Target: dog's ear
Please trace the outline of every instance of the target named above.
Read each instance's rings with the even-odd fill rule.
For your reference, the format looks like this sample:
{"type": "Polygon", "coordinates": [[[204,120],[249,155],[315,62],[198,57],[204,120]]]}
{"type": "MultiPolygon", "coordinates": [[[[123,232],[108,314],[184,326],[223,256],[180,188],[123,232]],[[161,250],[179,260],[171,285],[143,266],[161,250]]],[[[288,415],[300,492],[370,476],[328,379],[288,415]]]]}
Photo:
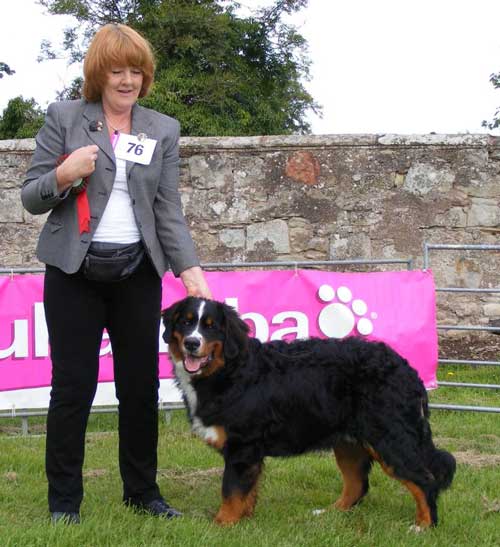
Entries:
{"type": "Polygon", "coordinates": [[[225,304],[220,304],[224,315],[225,329],[224,356],[229,360],[237,358],[239,355],[247,350],[249,327],[239,316],[237,312],[231,307],[225,304]]]}
{"type": "Polygon", "coordinates": [[[173,304],[168,308],[162,311],[162,319],[165,329],[162,337],[164,341],[168,344],[172,335],[174,325],[176,321],[179,316],[181,307],[184,303],[184,299],[173,304]]]}

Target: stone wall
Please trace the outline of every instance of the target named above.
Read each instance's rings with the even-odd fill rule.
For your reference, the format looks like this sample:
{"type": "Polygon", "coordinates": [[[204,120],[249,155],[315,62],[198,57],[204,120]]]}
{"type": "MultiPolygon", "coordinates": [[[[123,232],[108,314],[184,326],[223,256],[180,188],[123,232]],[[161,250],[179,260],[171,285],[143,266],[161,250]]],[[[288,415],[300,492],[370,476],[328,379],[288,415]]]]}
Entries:
{"type": "MultiPolygon", "coordinates": [[[[349,135],[221,138],[181,138],[181,187],[184,209],[203,262],[318,260],[361,258],[413,258],[415,267],[423,267],[423,243],[496,244],[500,230],[500,140],[486,135],[349,135]]],[[[32,216],[21,208],[19,190],[34,147],[34,140],[0,141],[0,267],[29,267],[38,265],[35,256],[36,239],[44,218],[32,216]]],[[[500,287],[497,252],[440,252],[431,255],[431,265],[439,286],[500,287]]],[[[500,318],[500,305],[497,295],[457,296],[439,295],[439,320],[449,322],[492,324],[500,318]]]]}

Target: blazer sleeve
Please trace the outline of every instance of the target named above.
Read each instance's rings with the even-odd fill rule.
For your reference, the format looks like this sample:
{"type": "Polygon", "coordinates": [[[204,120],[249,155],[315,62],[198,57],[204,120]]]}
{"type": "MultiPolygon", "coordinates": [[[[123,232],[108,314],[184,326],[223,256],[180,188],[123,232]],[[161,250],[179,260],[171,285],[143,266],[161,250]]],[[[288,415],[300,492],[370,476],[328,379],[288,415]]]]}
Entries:
{"type": "Polygon", "coordinates": [[[62,202],[69,193],[68,190],[62,194],[58,194],[56,175],[56,161],[64,152],[64,134],[60,123],[57,103],[51,103],[48,108],[44,124],[36,136],[36,146],[31,163],[21,190],[21,200],[26,210],[33,214],[44,214],[62,202]]]}
{"type": "Polygon", "coordinates": [[[182,210],[181,198],[178,190],[179,168],[179,144],[180,128],[179,123],[175,121],[174,135],[170,137],[170,145],[166,147],[163,155],[161,176],[156,197],[154,203],[154,211],[157,234],[175,276],[179,276],[182,271],[194,266],[198,266],[199,262],[194,244],[182,210]]]}

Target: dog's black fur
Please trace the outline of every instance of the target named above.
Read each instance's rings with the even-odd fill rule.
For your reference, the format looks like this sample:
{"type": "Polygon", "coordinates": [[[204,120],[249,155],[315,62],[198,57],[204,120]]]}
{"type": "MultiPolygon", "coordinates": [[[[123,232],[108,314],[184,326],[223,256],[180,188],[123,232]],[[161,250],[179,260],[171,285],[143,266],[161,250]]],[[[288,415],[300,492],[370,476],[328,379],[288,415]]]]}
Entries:
{"type": "Polygon", "coordinates": [[[416,525],[422,528],[437,524],[437,499],[439,492],[451,484],[455,470],[455,461],[452,455],[435,447],[432,440],[426,391],[417,374],[402,357],[385,344],[352,337],[341,340],[315,338],[287,343],[282,341],[263,343],[248,336],[249,329],[232,308],[219,302],[188,297],[163,312],[164,340],[168,343],[178,383],[183,392],[194,430],[222,453],[225,463],[222,491],[223,501],[215,521],[228,525],[252,514],[256,500],[257,483],[266,456],[289,456],[319,449],[333,449],[344,480],[343,492],[335,505],[339,510],[348,510],[368,492],[368,476],[374,460],[380,464],[386,473],[402,482],[414,496],[417,507],[416,525]]]}

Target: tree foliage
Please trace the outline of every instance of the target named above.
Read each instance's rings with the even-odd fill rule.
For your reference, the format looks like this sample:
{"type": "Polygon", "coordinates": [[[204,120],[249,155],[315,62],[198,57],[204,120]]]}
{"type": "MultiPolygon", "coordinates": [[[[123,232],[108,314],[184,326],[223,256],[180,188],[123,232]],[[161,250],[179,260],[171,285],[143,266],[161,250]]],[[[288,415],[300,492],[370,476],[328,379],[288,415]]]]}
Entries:
{"type": "Polygon", "coordinates": [[[2,79],[6,73],[6,75],[13,75],[15,72],[15,70],[11,69],[9,65],[4,62],[1,62],[0,60],[0,79],[2,79]]]}
{"type": "Polygon", "coordinates": [[[73,100],[82,98],[83,78],[81,77],[76,77],[73,81],[69,86],[65,88],[61,91],[57,93],[57,101],[64,100],[73,100]]]}
{"type": "MultiPolygon", "coordinates": [[[[295,27],[284,22],[285,17],[301,9],[307,4],[307,0],[275,0],[271,6],[245,17],[238,15],[238,3],[229,0],[39,0],[51,13],[75,16],[75,26],[65,30],[63,49],[69,52],[71,60],[81,60],[89,40],[100,26],[109,22],[120,22],[131,26],[148,38],[154,48],[157,64],[155,83],[149,96],[142,100],[142,104],[175,117],[181,122],[184,135],[244,135],[305,133],[311,131],[306,116],[309,111],[320,112],[320,108],[306,90],[302,82],[308,79],[310,62],[307,57],[307,44],[295,27]]],[[[52,49],[45,44],[46,57],[52,49]]],[[[73,85],[72,97],[77,88],[73,85]]]]}
{"type": "MultiPolygon", "coordinates": [[[[495,129],[500,127],[500,107],[498,107],[494,115],[493,119],[489,122],[485,120],[482,122],[482,126],[491,130],[495,129]]],[[[490,74],[490,81],[496,89],[500,89],[500,72],[496,73],[490,74]]]]}
{"type": "Polygon", "coordinates": [[[38,131],[43,124],[44,120],[44,113],[34,98],[24,99],[21,95],[12,99],[10,99],[0,118],[0,139],[28,138],[35,136],[38,131]]]}

